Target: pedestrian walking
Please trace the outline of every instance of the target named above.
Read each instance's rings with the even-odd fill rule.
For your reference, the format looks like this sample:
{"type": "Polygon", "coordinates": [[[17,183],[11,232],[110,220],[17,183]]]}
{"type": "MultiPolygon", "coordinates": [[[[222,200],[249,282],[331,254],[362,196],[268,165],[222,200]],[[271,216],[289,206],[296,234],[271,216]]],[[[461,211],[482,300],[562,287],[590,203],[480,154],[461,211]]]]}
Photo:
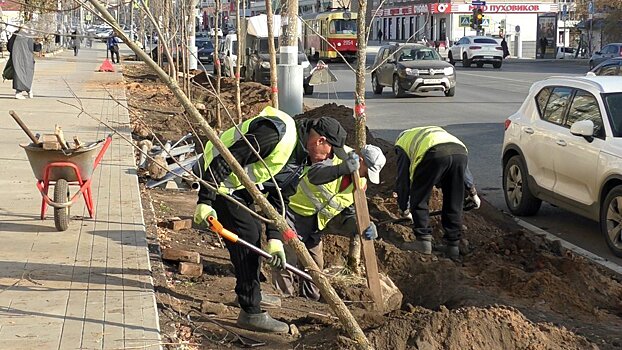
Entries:
{"type": "Polygon", "coordinates": [[[13,67],[14,73],[12,86],[16,93],[15,96],[16,99],[25,99],[24,93],[26,93],[28,98],[33,98],[32,86],[34,75],[34,68],[35,64],[34,53],[34,41],[28,27],[22,27],[13,33],[8,42],[7,47],[10,53],[9,59],[13,67]]]}
{"type": "Polygon", "coordinates": [[[543,36],[540,40],[540,44],[541,58],[544,59],[545,57],[546,49],[548,45],[548,40],[544,37],[543,36]]]}
{"type": "Polygon", "coordinates": [[[379,28],[377,33],[377,37],[380,44],[382,43],[383,35],[383,33],[381,29],[379,28]]]}
{"type": "MultiPolygon", "coordinates": [[[[295,195],[291,196],[289,206],[293,213],[296,231],[321,271],[324,267],[322,236],[325,233],[338,234],[349,238],[358,234],[354,204],[352,173],[358,170],[361,177],[361,186],[366,187],[365,177],[368,177],[370,182],[376,184],[380,183],[380,173],[387,160],[379,147],[367,145],[361,149],[360,156],[352,150],[347,147],[348,155],[344,161],[336,155],[323,161],[313,164],[305,170],[306,175],[301,179],[295,195]]],[[[294,276],[290,271],[273,269],[272,274],[274,287],[289,297],[295,295],[294,276]]],[[[301,279],[299,285],[300,296],[316,301],[320,299],[319,288],[309,281],[301,279]]],[[[365,239],[373,240],[378,236],[375,224],[371,223],[363,235],[365,239]]],[[[285,249],[288,263],[295,266],[299,265],[294,251],[288,245],[285,249]]]]}
{"type": "Polygon", "coordinates": [[[507,42],[504,36],[501,42],[501,45],[503,53],[503,57],[504,59],[510,56],[510,54],[507,42]]]}
{"type": "Polygon", "coordinates": [[[395,145],[398,169],[395,190],[397,197],[399,213],[402,217],[412,218],[416,241],[409,244],[404,244],[405,248],[415,250],[424,254],[432,254],[432,230],[429,224],[429,208],[428,203],[434,186],[441,188],[443,196],[441,219],[444,232],[444,250],[448,257],[454,259],[459,257],[459,244],[462,234],[462,224],[463,208],[467,203],[479,209],[480,200],[475,189],[472,176],[467,166],[468,160],[467,149],[460,140],[443,129],[435,126],[428,126],[405,130],[399,135],[395,145]],[[467,195],[465,199],[465,188],[467,195]]]}
{"type": "Polygon", "coordinates": [[[73,49],[74,53],[74,56],[77,56],[80,48],[80,42],[81,40],[77,30],[78,29],[74,30],[73,30],[70,37],[71,39],[71,45],[73,49]]]}
{"type": "MultiPolygon", "coordinates": [[[[296,122],[288,115],[271,107],[266,107],[259,115],[240,124],[239,128],[248,140],[241,139],[235,127],[225,131],[220,137],[233,155],[278,212],[285,211],[288,222],[293,220],[288,205],[288,198],[295,193],[300,178],[306,165],[324,160],[333,154],[334,148],[343,148],[347,134],[336,119],[324,117],[313,120],[304,119],[296,122]],[[249,144],[257,150],[259,157],[252,152],[249,144]],[[276,184],[270,178],[273,173],[276,184]],[[280,201],[279,190],[284,200],[280,201]]],[[[240,238],[260,247],[260,237],[263,227],[262,223],[250,213],[253,200],[212,143],[207,142],[204,153],[194,170],[197,175],[218,189],[217,191],[201,185],[194,217],[195,224],[205,224],[209,216],[216,216],[225,228],[238,234],[240,238]],[[228,193],[245,206],[229,201],[217,193],[228,193]]],[[[237,321],[239,327],[262,332],[287,332],[289,328],[286,323],[274,319],[266,312],[262,311],[260,303],[267,298],[260,291],[260,260],[258,255],[234,243],[226,242],[235,271],[236,281],[235,291],[241,308],[237,321]]],[[[267,225],[265,232],[267,237],[267,251],[272,257],[268,262],[271,266],[283,269],[286,261],[286,254],[283,247],[281,232],[273,225],[267,225]]]]}
{"type": "Polygon", "coordinates": [[[109,53],[110,51],[111,60],[113,64],[118,63],[120,63],[119,54],[119,40],[114,31],[112,35],[108,37],[107,42],[107,46],[109,53]],[[115,60],[115,55],[116,57],[116,63],[115,60]]]}

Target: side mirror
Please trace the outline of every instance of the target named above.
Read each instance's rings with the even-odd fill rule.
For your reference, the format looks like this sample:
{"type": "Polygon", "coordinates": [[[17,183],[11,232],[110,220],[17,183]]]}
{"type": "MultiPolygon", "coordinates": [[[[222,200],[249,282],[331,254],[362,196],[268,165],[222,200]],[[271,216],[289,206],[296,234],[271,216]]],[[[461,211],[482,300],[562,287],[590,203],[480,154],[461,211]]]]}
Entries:
{"type": "Polygon", "coordinates": [[[387,59],[387,63],[395,63],[396,61],[397,60],[393,57],[387,59]]]}
{"type": "Polygon", "coordinates": [[[590,141],[594,134],[594,125],[593,121],[589,120],[583,120],[573,123],[570,129],[571,134],[576,136],[580,136],[584,137],[590,141]]]}
{"type": "Polygon", "coordinates": [[[457,41],[452,44],[454,45],[459,45],[459,42],[457,41]]]}
{"type": "Polygon", "coordinates": [[[595,54],[600,55],[602,54],[601,51],[596,51],[595,54]]]}

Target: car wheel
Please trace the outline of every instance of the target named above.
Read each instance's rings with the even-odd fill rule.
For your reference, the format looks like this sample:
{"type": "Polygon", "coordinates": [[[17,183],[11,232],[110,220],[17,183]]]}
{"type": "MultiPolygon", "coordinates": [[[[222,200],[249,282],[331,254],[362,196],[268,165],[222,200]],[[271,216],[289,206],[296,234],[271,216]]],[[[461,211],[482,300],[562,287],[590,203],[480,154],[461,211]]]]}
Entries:
{"type": "Polygon", "coordinates": [[[453,97],[455,94],[455,87],[453,87],[448,90],[444,92],[445,96],[448,97],[453,97]]]}
{"type": "Polygon", "coordinates": [[[405,92],[404,89],[402,89],[399,83],[399,79],[397,75],[395,77],[394,75],[392,89],[395,97],[400,98],[398,97],[403,97],[405,92]]]}
{"type": "Polygon", "coordinates": [[[529,189],[528,178],[528,173],[524,162],[520,156],[517,155],[510,158],[503,168],[503,187],[506,204],[512,214],[522,216],[530,216],[537,213],[541,205],[542,201],[534,196],[529,189]]]}
{"type": "Polygon", "coordinates": [[[500,69],[502,65],[502,62],[496,62],[498,63],[493,63],[493,68],[498,69],[500,69]]]}
{"type": "Polygon", "coordinates": [[[471,62],[468,58],[467,54],[465,52],[463,55],[462,61],[463,67],[469,68],[471,66],[471,62]]]}
{"type": "Polygon", "coordinates": [[[312,95],[314,91],[314,86],[308,84],[304,84],[304,95],[312,95]]]}
{"type": "Polygon", "coordinates": [[[483,68],[484,64],[482,63],[478,63],[476,64],[477,68],[483,68]]]}
{"type": "Polygon", "coordinates": [[[451,50],[448,55],[449,63],[455,66],[456,62],[454,61],[453,56],[451,52],[451,50]]]}
{"type": "Polygon", "coordinates": [[[379,84],[378,79],[376,74],[372,75],[372,85],[374,94],[382,94],[383,88],[383,86],[379,84]]]}
{"type": "Polygon", "coordinates": [[[613,253],[618,257],[622,257],[622,184],[613,188],[607,195],[601,207],[600,216],[600,229],[605,238],[607,244],[613,253]]]}

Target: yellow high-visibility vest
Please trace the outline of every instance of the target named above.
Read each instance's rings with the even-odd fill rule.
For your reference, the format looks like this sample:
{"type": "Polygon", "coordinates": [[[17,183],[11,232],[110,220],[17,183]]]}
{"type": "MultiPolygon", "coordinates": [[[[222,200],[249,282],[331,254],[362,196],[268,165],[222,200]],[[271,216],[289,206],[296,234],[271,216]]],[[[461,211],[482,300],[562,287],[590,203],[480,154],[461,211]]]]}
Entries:
{"type": "MultiPolygon", "coordinates": [[[[260,184],[269,180],[273,176],[280,172],[287,163],[296,146],[297,140],[297,133],[295,121],[287,114],[272,107],[268,106],[256,117],[247,120],[238,126],[241,133],[234,127],[227,130],[219,137],[226,147],[229,147],[242,138],[242,135],[247,133],[252,122],[260,117],[274,122],[278,130],[285,129],[281,139],[269,156],[263,159],[266,166],[259,161],[245,166],[246,172],[255,184],[260,184]]],[[[232,172],[219,186],[219,192],[228,193],[243,188],[243,186],[237,176],[232,172]]],[[[214,146],[211,142],[207,142],[204,151],[204,171],[207,171],[208,167],[215,157],[219,155],[219,151],[214,146]]]]}
{"type": "Polygon", "coordinates": [[[466,151],[466,146],[457,138],[440,127],[432,126],[408,129],[402,132],[397,139],[395,145],[401,148],[408,156],[410,160],[410,169],[409,167],[410,180],[412,181],[415,170],[417,166],[421,161],[428,150],[433,147],[440,144],[454,143],[463,146],[466,151]]]}
{"type": "MultiPolygon", "coordinates": [[[[353,191],[355,185],[351,182],[345,190],[340,191],[342,184],[343,176],[331,182],[321,185],[313,185],[306,175],[299,182],[296,193],[290,197],[289,207],[297,214],[303,216],[308,216],[317,215],[318,230],[324,229],[330,220],[341,213],[345,209],[354,203],[353,191]]],[[[338,165],[344,161],[334,155],[333,161],[333,165],[338,165]]],[[[361,177],[361,187],[366,186],[366,179],[361,177]]],[[[352,151],[350,147],[345,147],[346,153],[352,151]]]]}

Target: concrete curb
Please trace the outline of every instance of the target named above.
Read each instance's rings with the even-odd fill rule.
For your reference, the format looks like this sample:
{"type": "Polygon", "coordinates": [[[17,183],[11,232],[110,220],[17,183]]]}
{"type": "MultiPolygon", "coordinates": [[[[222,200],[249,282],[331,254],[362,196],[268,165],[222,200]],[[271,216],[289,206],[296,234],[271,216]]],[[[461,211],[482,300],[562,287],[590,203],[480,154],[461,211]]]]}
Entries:
{"type": "Polygon", "coordinates": [[[524,64],[539,63],[544,63],[549,64],[553,63],[561,65],[583,65],[588,66],[588,59],[526,59],[510,58],[503,61],[510,63],[524,64]]]}
{"type": "Polygon", "coordinates": [[[584,249],[564,240],[559,237],[552,234],[529,223],[515,217],[513,217],[514,221],[519,225],[535,234],[544,236],[544,238],[552,242],[555,241],[559,241],[563,247],[589,260],[608,269],[617,274],[622,276],[622,266],[615,263],[590,252],[584,249]]]}

